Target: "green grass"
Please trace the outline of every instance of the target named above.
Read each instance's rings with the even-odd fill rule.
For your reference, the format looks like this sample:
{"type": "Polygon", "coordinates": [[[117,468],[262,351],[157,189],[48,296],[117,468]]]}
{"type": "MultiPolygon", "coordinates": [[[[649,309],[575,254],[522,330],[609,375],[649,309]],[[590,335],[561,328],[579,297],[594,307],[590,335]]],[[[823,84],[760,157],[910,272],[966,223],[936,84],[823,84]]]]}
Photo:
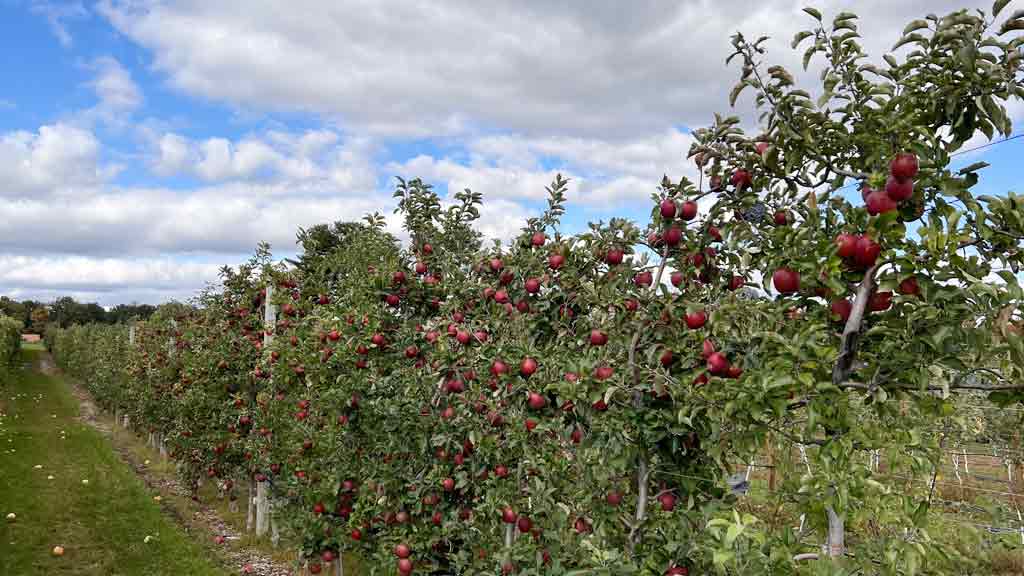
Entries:
{"type": "MultiPolygon", "coordinates": [[[[136,475],[115,456],[108,439],[91,427],[76,420],[79,405],[64,382],[31,369],[18,369],[7,384],[0,388],[0,576],[63,575],[226,575],[209,550],[187,536],[178,525],[163,515],[159,505],[136,475]],[[53,546],[64,546],[64,557],[51,556],[53,546]],[[12,512],[18,517],[12,523],[3,517],[12,512]]],[[[22,350],[22,362],[36,364],[41,354],[38,349],[22,350]]]]}

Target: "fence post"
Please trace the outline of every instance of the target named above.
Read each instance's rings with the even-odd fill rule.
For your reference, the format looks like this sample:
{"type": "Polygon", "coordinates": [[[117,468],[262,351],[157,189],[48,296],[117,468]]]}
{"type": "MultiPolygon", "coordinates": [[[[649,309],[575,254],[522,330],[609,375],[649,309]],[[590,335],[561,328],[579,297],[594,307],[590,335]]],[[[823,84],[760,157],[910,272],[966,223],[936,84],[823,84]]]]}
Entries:
{"type": "MultiPolygon", "coordinates": [[[[269,484],[265,480],[257,483],[257,493],[255,505],[256,519],[256,536],[260,537],[266,534],[270,526],[269,484]]],[[[274,287],[272,282],[267,284],[264,311],[264,350],[269,348],[273,340],[273,331],[276,324],[276,309],[272,303],[274,287]]]]}

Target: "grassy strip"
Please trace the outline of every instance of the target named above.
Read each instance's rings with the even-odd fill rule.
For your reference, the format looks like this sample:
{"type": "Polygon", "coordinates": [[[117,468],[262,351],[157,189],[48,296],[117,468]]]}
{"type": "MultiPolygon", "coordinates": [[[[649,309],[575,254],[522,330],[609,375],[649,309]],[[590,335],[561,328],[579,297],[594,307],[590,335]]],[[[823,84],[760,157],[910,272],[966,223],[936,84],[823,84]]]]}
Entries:
{"type": "MultiPolygon", "coordinates": [[[[22,368],[0,393],[0,515],[17,514],[17,519],[0,521],[0,576],[123,574],[217,576],[228,574],[209,550],[189,537],[161,512],[161,507],[132,470],[125,466],[111,449],[110,441],[89,425],[77,421],[78,403],[61,380],[22,368]],[[50,552],[57,545],[66,551],[60,558],[50,552]]],[[[23,350],[22,361],[36,363],[41,353],[37,350],[23,350]]]]}

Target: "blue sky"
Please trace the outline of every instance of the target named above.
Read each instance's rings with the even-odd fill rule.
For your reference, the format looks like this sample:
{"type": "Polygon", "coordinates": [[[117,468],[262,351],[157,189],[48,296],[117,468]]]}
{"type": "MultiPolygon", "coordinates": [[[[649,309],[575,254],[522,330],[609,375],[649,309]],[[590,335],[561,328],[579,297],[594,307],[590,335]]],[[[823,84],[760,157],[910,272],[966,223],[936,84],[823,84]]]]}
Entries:
{"type": "MultiPolygon", "coordinates": [[[[287,5],[236,0],[115,0],[87,1],[0,0],[0,172],[10,175],[0,211],[0,294],[46,300],[65,293],[108,305],[130,301],[153,302],[186,297],[214,277],[218,265],[239,263],[259,240],[269,240],[280,257],[292,251],[296,227],[392,210],[389,189],[395,176],[426,178],[440,189],[470,187],[486,196],[482,228],[491,237],[506,238],[543,206],[544,186],[558,170],[573,178],[566,229],[581,230],[588,221],[617,215],[645,221],[648,197],[663,174],[692,177],[695,169],[682,158],[690,143],[689,131],[723,109],[737,70],[723,66],[731,31],[771,34],[773,59],[799,69],[787,40],[805,23],[792,1],[770,0],[753,10],[742,0],[671,2],[659,0],[556,5],[540,1],[497,2],[485,8],[468,1],[358,4],[331,0],[297,0],[287,5]]],[[[876,34],[866,41],[869,53],[887,48],[905,22],[920,14],[976,4],[941,0],[916,0],[900,4],[830,1],[828,11],[852,8],[876,34]]],[[[998,194],[1015,188],[1024,139],[968,156],[992,162],[977,192],[998,194]]],[[[1023,115],[1019,103],[1012,109],[1018,122],[1023,115]]]]}

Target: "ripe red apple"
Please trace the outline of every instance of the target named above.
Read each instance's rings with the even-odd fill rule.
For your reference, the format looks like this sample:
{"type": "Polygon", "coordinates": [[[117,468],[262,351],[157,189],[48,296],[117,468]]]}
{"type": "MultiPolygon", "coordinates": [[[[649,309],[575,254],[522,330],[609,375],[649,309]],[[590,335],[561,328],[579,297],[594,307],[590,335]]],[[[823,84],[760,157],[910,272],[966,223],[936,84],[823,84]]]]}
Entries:
{"type": "Polygon", "coordinates": [[[598,380],[605,380],[613,376],[614,370],[610,366],[606,365],[602,365],[597,368],[594,373],[594,377],[598,380]]]}
{"type": "Polygon", "coordinates": [[[873,294],[873,295],[869,303],[869,307],[872,312],[879,312],[884,311],[890,308],[892,304],[893,292],[891,291],[880,291],[873,294]]]}
{"type": "Polygon", "coordinates": [[[662,217],[666,219],[671,219],[675,217],[677,209],[675,202],[671,199],[667,198],[663,199],[660,205],[660,212],[662,217]]]}
{"type": "Polygon", "coordinates": [[[534,359],[528,357],[521,360],[520,370],[520,374],[525,377],[529,377],[537,371],[538,365],[534,359]]]}
{"type": "Polygon", "coordinates": [[[682,230],[675,226],[671,226],[665,233],[663,238],[666,245],[673,247],[677,246],[681,242],[682,236],[682,230]]]}
{"type": "Polygon", "coordinates": [[[848,259],[854,257],[856,252],[856,248],[859,237],[855,235],[846,233],[841,233],[836,238],[835,242],[837,246],[837,253],[840,258],[848,259]]]}
{"type": "Polygon", "coordinates": [[[530,431],[534,430],[537,425],[537,421],[530,418],[527,418],[524,423],[527,430],[530,431]]]}
{"type": "Polygon", "coordinates": [[[508,477],[509,473],[507,466],[498,464],[495,468],[495,475],[499,478],[504,478],[508,477]]]}
{"type": "Polygon", "coordinates": [[[770,145],[766,142],[760,141],[755,144],[755,149],[758,154],[763,156],[768,149],[770,145]]]}
{"type": "Polygon", "coordinates": [[[774,223],[779,226],[783,226],[788,224],[788,214],[784,211],[779,211],[775,212],[774,217],[774,223]]]}
{"type": "Polygon", "coordinates": [[[321,564],[317,562],[313,562],[308,565],[308,569],[311,574],[320,574],[322,570],[321,564]]]}
{"type": "Polygon", "coordinates": [[[401,559],[408,558],[411,554],[411,548],[407,544],[401,543],[395,546],[394,551],[395,556],[401,559]]]}
{"type": "Polygon", "coordinates": [[[781,267],[774,272],[772,276],[773,284],[776,290],[782,294],[790,294],[798,292],[800,288],[800,277],[799,273],[787,267],[781,267]]]}
{"type": "Polygon", "coordinates": [[[896,202],[883,191],[874,191],[867,195],[865,202],[868,213],[873,216],[896,210],[897,206],[896,202]]]}
{"type": "Polygon", "coordinates": [[[706,359],[715,353],[715,348],[713,343],[710,339],[705,339],[702,344],[702,356],[706,359]]]}
{"type": "Polygon", "coordinates": [[[914,192],[914,182],[910,179],[899,179],[893,176],[889,176],[886,183],[885,192],[894,202],[901,202],[910,198],[914,192]]]}
{"type": "Polygon", "coordinates": [[[433,250],[432,245],[428,243],[427,243],[422,246],[422,247],[421,251],[425,254],[430,255],[428,254],[432,254],[433,250]]]}
{"type": "Polygon", "coordinates": [[[606,498],[606,502],[610,505],[616,507],[620,505],[623,499],[621,493],[613,490],[607,493],[606,498]]]}
{"type": "Polygon", "coordinates": [[[397,561],[397,567],[399,572],[404,576],[411,574],[413,568],[413,564],[411,560],[407,558],[402,558],[397,561]]]}
{"type": "Polygon", "coordinates": [[[512,524],[516,523],[517,519],[517,515],[514,510],[510,507],[505,507],[502,512],[502,520],[507,524],[512,524]]]}
{"type": "Polygon", "coordinates": [[[698,212],[698,204],[693,201],[688,201],[683,203],[680,212],[680,217],[684,220],[688,221],[692,220],[697,216],[698,212]]]}
{"type": "Polygon", "coordinates": [[[674,355],[672,350],[666,349],[661,355],[659,359],[660,364],[664,367],[670,366],[674,361],[674,355]]]}
{"type": "Polygon", "coordinates": [[[592,403],[592,408],[598,412],[602,412],[607,411],[608,405],[603,399],[599,399],[592,403]]]}
{"type": "Polygon", "coordinates": [[[608,265],[617,265],[621,264],[623,260],[624,254],[623,250],[618,248],[612,248],[607,251],[604,260],[608,265]]]}
{"type": "Polygon", "coordinates": [[[546,240],[545,234],[542,232],[535,232],[531,238],[531,243],[534,247],[538,247],[543,246],[546,240]]]}
{"type": "Polygon", "coordinates": [[[830,307],[833,317],[838,316],[844,324],[848,319],[852,310],[852,302],[846,299],[840,299],[832,302],[830,307]]]}
{"type": "Polygon", "coordinates": [[[330,300],[328,295],[324,294],[320,294],[318,297],[318,303],[321,305],[325,305],[329,304],[330,300]]]}
{"type": "Polygon", "coordinates": [[[724,374],[728,371],[729,363],[725,355],[720,352],[713,352],[707,359],[707,368],[712,374],[719,375],[724,374]]]}
{"type": "Polygon", "coordinates": [[[673,286],[678,287],[683,283],[684,278],[684,274],[679,271],[675,271],[671,273],[670,280],[673,286]]]}
{"type": "Polygon", "coordinates": [[[719,230],[716,227],[712,226],[708,228],[708,233],[714,241],[718,241],[718,242],[722,241],[722,236],[719,230]]]}
{"type": "Polygon", "coordinates": [[[350,536],[353,540],[360,541],[362,538],[362,532],[358,529],[352,529],[350,532],[350,536]]]}
{"type": "Polygon", "coordinates": [[[653,274],[649,271],[644,271],[639,273],[635,276],[634,281],[637,286],[644,287],[649,287],[653,282],[653,274]]]}
{"type": "Polygon", "coordinates": [[[748,171],[740,169],[735,171],[732,175],[730,181],[733,186],[738,190],[742,190],[752,185],[752,176],[748,171]]]}
{"type": "Polygon", "coordinates": [[[624,306],[627,311],[634,312],[638,310],[639,306],[639,302],[634,299],[629,299],[624,302],[624,306]]]}
{"type": "Polygon", "coordinates": [[[498,376],[507,372],[508,368],[506,364],[499,359],[494,360],[490,369],[491,375],[498,376]]]}
{"type": "Polygon", "coordinates": [[[589,338],[591,346],[602,346],[608,343],[608,335],[602,331],[597,329],[593,329],[590,334],[590,338],[589,338]]]}
{"type": "Polygon", "coordinates": [[[325,550],[321,555],[321,559],[326,563],[332,562],[335,558],[334,553],[330,550],[325,550]]]}
{"type": "Polygon", "coordinates": [[[419,351],[415,345],[411,345],[405,348],[405,356],[410,359],[418,357],[419,351]]]}
{"type": "Polygon", "coordinates": [[[547,401],[546,397],[542,395],[535,392],[528,392],[528,405],[531,409],[535,410],[539,410],[543,409],[547,405],[547,401]]]}
{"type": "Polygon", "coordinates": [[[857,241],[854,257],[854,261],[861,267],[866,269],[874,265],[881,251],[881,246],[876,242],[867,236],[860,236],[857,241]]]}
{"type": "Polygon", "coordinates": [[[673,510],[676,504],[676,498],[673,494],[669,493],[664,493],[658,498],[661,505],[661,509],[664,511],[669,512],[673,510]]]}
{"type": "Polygon", "coordinates": [[[529,533],[532,527],[532,521],[528,517],[524,516],[520,516],[517,521],[517,526],[518,530],[522,533],[529,533]]]}
{"type": "Polygon", "coordinates": [[[556,270],[560,269],[563,265],[565,261],[565,257],[560,254],[551,254],[548,259],[548,264],[551,269],[556,270]]]}
{"type": "Polygon", "coordinates": [[[535,278],[531,278],[525,281],[524,287],[527,293],[531,294],[535,294],[539,292],[541,285],[540,279],[535,278]]]}
{"type": "Polygon", "coordinates": [[[910,276],[899,283],[898,290],[900,294],[910,296],[920,296],[920,287],[915,276],[910,276]]]}
{"type": "Polygon", "coordinates": [[[587,520],[582,517],[575,519],[574,528],[578,534],[586,534],[590,532],[592,528],[587,520]]]}
{"type": "Polygon", "coordinates": [[[672,566],[665,571],[664,576],[688,576],[689,573],[687,567],[676,566],[672,566]]]}
{"type": "Polygon", "coordinates": [[[326,509],[325,505],[321,502],[317,502],[313,507],[313,513],[317,515],[321,515],[325,513],[326,509]]]}
{"type": "Polygon", "coordinates": [[[689,329],[698,329],[704,326],[707,321],[707,316],[706,312],[702,310],[698,310],[698,311],[687,313],[685,317],[685,321],[689,329]]]}
{"type": "Polygon", "coordinates": [[[443,489],[447,492],[452,492],[455,488],[456,483],[453,478],[448,477],[442,481],[442,485],[443,489]]]}
{"type": "Polygon", "coordinates": [[[903,152],[896,155],[890,164],[890,174],[894,177],[900,179],[913,179],[918,173],[919,168],[918,159],[916,155],[912,153],[907,153],[903,152]]]}

